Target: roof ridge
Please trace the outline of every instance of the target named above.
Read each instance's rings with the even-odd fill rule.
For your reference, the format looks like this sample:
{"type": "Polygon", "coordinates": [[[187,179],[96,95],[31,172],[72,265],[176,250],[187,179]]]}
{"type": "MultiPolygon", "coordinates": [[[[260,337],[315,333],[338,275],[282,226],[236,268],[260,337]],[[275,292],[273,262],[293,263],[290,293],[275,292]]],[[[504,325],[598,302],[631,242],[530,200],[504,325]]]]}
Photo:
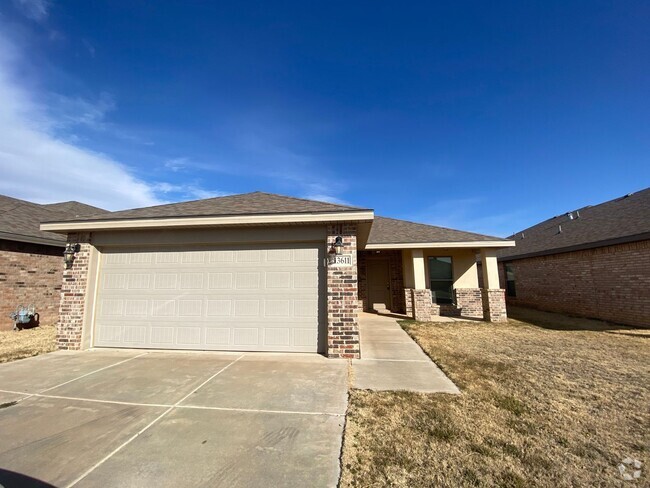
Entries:
{"type": "Polygon", "coordinates": [[[275,193],[260,191],[250,192],[253,193],[258,193],[267,195],[280,197],[287,198],[300,201],[311,202],[316,202],[325,204],[338,206],[352,208],[361,209],[365,208],[361,207],[344,204],[329,202],[321,200],[311,199],[305,198],[286,195],[275,193]]]}

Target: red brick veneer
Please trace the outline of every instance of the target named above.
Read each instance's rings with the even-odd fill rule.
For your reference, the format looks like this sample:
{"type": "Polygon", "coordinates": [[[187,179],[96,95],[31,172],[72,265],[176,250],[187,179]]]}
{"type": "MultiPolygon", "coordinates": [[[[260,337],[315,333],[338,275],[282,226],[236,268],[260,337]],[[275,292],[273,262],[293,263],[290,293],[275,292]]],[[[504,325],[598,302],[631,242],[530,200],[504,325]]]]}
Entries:
{"type": "Polygon", "coordinates": [[[13,328],[13,321],[9,318],[9,314],[14,311],[18,305],[34,305],[40,317],[40,323],[44,325],[54,325],[58,322],[61,284],[63,268],[63,248],[60,247],[0,240],[0,330],[9,330],[13,328]]]}

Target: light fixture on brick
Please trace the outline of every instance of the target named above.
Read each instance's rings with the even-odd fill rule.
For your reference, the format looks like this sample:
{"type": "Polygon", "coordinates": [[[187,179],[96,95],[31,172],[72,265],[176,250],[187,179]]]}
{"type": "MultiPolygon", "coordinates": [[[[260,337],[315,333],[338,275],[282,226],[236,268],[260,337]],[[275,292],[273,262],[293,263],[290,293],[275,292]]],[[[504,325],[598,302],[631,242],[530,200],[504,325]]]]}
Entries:
{"type": "Polygon", "coordinates": [[[78,250],[78,244],[74,243],[67,243],[63,254],[66,267],[67,270],[71,268],[75,258],[75,254],[78,250]]]}

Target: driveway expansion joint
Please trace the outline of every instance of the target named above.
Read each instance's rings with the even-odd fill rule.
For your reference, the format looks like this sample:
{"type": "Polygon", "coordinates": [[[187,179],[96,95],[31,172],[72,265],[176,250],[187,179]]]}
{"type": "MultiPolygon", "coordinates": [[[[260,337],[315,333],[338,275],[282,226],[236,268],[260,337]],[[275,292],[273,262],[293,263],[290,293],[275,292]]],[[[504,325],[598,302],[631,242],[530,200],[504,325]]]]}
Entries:
{"type": "Polygon", "coordinates": [[[244,354],[242,354],[208,378],[196,388],[168,408],[152,421],[99,461],[72,482],[65,488],[71,488],[85,478],[95,470],[141,435],[180,405],[180,403],[196,392],[214,378],[244,357],[244,354]]]}

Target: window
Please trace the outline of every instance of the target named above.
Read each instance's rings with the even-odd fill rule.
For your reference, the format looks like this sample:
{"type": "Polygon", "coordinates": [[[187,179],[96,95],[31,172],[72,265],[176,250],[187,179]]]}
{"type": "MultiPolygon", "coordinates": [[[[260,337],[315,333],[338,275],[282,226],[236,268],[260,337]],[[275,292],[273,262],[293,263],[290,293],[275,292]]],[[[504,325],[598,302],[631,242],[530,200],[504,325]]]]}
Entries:
{"type": "Polygon", "coordinates": [[[515,278],[514,270],[511,264],[505,264],[506,284],[506,295],[512,297],[516,297],[515,278]]]}
{"type": "Polygon", "coordinates": [[[433,301],[438,304],[443,304],[452,303],[453,299],[452,289],[453,285],[452,260],[451,257],[429,257],[429,272],[430,286],[433,301]]]}

